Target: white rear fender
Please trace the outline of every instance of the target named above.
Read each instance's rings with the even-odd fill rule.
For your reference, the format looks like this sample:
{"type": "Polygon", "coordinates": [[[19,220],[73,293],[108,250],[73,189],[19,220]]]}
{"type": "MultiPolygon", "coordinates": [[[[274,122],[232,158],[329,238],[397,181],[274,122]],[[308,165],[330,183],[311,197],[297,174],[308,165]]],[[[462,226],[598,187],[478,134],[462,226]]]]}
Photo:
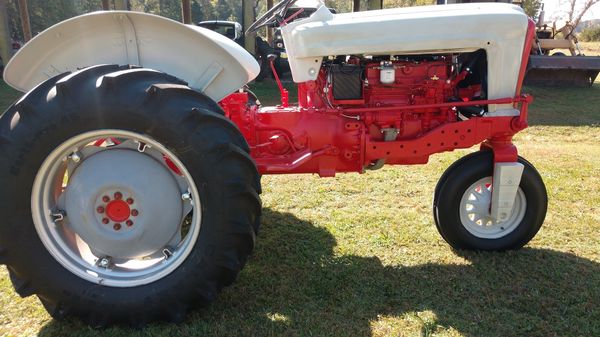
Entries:
{"type": "Polygon", "coordinates": [[[217,33],[203,28],[183,24],[158,16],[137,12],[111,11],[108,12],[96,12],[80,16],[62,22],[42,32],[23,47],[11,60],[6,67],[4,73],[5,81],[19,91],[26,92],[47,79],[61,73],[92,65],[105,64],[131,64],[162,71],[187,81],[191,87],[203,92],[217,102],[258,76],[260,68],[254,57],[236,43],[217,33]]]}

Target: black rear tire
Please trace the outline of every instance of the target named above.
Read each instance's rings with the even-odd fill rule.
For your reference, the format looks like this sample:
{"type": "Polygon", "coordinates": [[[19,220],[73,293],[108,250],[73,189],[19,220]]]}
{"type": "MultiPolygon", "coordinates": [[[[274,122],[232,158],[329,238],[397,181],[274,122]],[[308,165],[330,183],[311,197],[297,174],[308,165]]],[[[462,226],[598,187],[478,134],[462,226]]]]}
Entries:
{"type": "Polygon", "coordinates": [[[434,194],[433,209],[435,223],[440,234],[453,248],[458,249],[492,251],[501,251],[521,248],[535,236],[544,221],[547,209],[547,193],[542,179],[539,174],[529,162],[519,157],[519,162],[525,166],[520,184],[520,188],[526,200],[526,208],[522,219],[511,232],[503,236],[495,238],[486,238],[475,235],[466,228],[461,219],[460,212],[461,206],[461,198],[472,184],[480,180],[493,175],[493,153],[489,151],[480,151],[461,158],[446,170],[439,181],[434,194]]]}
{"type": "Polygon", "coordinates": [[[6,111],[0,120],[0,185],[0,213],[4,215],[0,227],[0,263],[6,264],[14,287],[21,296],[37,295],[50,314],[56,319],[74,315],[95,328],[116,324],[139,326],[155,320],[182,321],[190,309],[212,302],[221,288],[233,282],[253,249],[260,219],[260,178],[245,140],[235,125],[224,117],[221,108],[208,97],[191,89],[181,80],[160,72],[126,66],[107,65],[93,67],[52,78],[34,89],[6,111]],[[77,276],[61,265],[46,249],[34,226],[31,207],[32,184],[42,163],[53,149],[75,135],[99,129],[115,129],[135,132],[150,137],[166,147],[181,160],[193,178],[202,200],[201,230],[191,254],[173,272],[149,284],[132,287],[110,287],[92,283],[77,276]]]}

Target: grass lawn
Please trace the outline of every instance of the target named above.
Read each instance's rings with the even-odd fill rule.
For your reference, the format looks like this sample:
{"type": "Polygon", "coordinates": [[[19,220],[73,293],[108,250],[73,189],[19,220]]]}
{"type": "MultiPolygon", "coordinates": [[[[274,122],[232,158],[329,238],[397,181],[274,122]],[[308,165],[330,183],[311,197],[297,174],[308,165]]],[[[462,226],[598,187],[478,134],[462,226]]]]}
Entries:
{"type": "MultiPolygon", "coordinates": [[[[454,161],[470,152],[465,150],[433,156],[427,166],[389,167],[362,175],[352,173],[325,180],[311,175],[267,176],[263,178],[263,216],[262,227],[255,253],[235,284],[224,290],[212,306],[192,313],[182,325],[154,324],[143,330],[113,328],[101,331],[93,330],[75,321],[58,322],[51,319],[34,296],[23,300],[15,295],[4,267],[0,268],[0,335],[83,336],[440,336],[600,336],[600,109],[600,88],[598,84],[591,88],[577,89],[526,88],[537,98],[530,111],[532,127],[519,134],[516,139],[521,154],[537,167],[546,183],[550,202],[546,221],[537,237],[523,250],[505,253],[470,253],[453,251],[439,236],[433,223],[430,205],[434,187],[441,173],[454,161]]],[[[252,87],[267,105],[276,102],[272,86],[259,85],[252,87]]],[[[17,95],[3,85],[0,89],[0,106],[7,106],[17,95]]]]}
{"type": "Polygon", "coordinates": [[[600,42],[581,42],[579,43],[581,51],[586,55],[595,56],[600,55],[600,42]]]}

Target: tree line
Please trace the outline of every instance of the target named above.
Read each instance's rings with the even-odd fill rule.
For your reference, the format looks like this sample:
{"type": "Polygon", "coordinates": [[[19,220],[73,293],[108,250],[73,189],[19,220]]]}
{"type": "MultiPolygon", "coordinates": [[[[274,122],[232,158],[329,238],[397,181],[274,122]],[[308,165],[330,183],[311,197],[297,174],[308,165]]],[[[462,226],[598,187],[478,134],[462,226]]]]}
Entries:
{"type": "MultiPolygon", "coordinates": [[[[101,0],[28,0],[29,12],[32,30],[34,35],[59,22],[78,15],[102,9],[101,0]]],[[[209,20],[219,20],[242,21],[242,5],[240,0],[191,0],[193,22],[209,20]]],[[[159,15],[180,21],[182,14],[180,0],[129,0],[131,10],[140,11],[159,15]]],[[[17,0],[7,0],[7,7],[10,31],[13,39],[23,41],[17,0]]],[[[404,7],[435,4],[436,0],[383,0],[384,8],[404,7]]],[[[326,5],[341,13],[352,11],[353,0],[326,0],[326,5]]],[[[541,0],[525,0],[525,8],[531,16],[537,13],[541,0]]],[[[266,0],[259,0],[257,6],[258,15],[266,10],[266,0]]],[[[361,8],[368,8],[368,0],[361,0],[361,8]]],[[[275,4],[279,1],[274,0],[275,4]]]]}

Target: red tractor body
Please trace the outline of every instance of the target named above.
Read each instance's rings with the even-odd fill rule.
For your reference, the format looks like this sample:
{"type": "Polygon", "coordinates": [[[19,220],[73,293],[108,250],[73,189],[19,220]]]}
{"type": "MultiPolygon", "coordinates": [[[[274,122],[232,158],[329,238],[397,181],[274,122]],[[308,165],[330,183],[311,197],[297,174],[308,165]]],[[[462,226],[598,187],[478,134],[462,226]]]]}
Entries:
{"type": "MultiPolygon", "coordinates": [[[[430,155],[441,152],[470,147],[480,143],[494,151],[495,162],[516,162],[518,152],[511,142],[512,136],[527,127],[527,108],[533,97],[520,93],[528,55],[535,27],[531,20],[526,39],[518,88],[513,97],[489,100],[473,99],[482,91],[480,83],[458,86],[467,76],[467,70],[455,71],[455,55],[440,55],[433,60],[399,60],[382,63],[366,61],[355,80],[350,76],[340,77],[340,84],[334,82],[324,65],[317,80],[298,84],[298,106],[287,105],[287,92],[282,91],[283,102],[280,106],[262,108],[252,103],[248,92],[237,92],[219,102],[226,114],[238,127],[250,145],[251,153],[261,174],[316,173],[323,177],[330,177],[339,172],[363,172],[370,168],[378,168],[383,164],[426,164],[430,155]],[[520,112],[519,116],[470,116],[461,120],[459,109],[464,108],[482,108],[490,104],[513,104],[520,112]],[[336,97],[336,85],[351,87],[354,97],[336,97]],[[386,67],[393,67],[396,71],[390,83],[381,84],[382,74],[386,67]]],[[[359,70],[360,58],[349,58],[340,73],[359,70]]]]}

